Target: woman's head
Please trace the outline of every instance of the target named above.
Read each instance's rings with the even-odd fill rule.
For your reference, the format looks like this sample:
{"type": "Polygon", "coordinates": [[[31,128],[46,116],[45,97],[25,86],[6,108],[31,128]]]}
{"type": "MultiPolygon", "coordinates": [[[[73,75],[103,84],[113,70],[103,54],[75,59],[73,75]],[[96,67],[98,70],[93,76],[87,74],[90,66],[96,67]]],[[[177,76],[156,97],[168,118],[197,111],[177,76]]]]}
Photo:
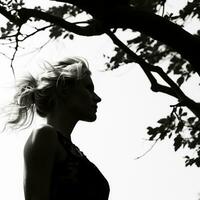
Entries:
{"type": "Polygon", "coordinates": [[[35,112],[42,117],[46,117],[50,114],[57,111],[58,106],[64,110],[68,110],[80,117],[80,120],[92,121],[92,116],[90,120],[88,116],[84,116],[83,111],[87,112],[83,108],[88,106],[88,103],[92,104],[94,110],[96,108],[96,104],[101,100],[94,92],[94,87],[92,81],[90,77],[91,73],[89,69],[86,61],[81,58],[77,57],[71,57],[59,62],[54,65],[48,64],[43,72],[36,78],[31,75],[27,76],[19,83],[17,88],[17,92],[14,98],[14,105],[17,109],[13,119],[9,121],[10,124],[17,125],[20,127],[24,125],[30,125],[32,121],[35,112]],[[91,96],[90,97],[85,94],[84,88],[88,89],[86,87],[90,87],[91,96]]]}

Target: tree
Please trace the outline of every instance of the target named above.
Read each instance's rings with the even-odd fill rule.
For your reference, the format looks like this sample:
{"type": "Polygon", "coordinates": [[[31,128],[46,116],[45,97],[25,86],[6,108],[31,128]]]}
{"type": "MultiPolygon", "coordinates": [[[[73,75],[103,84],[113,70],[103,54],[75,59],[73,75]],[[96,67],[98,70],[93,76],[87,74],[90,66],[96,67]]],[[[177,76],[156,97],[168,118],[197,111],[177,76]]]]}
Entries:
{"type": "Polygon", "coordinates": [[[107,1],[103,0],[99,1],[87,0],[57,0],[59,2],[45,10],[39,5],[34,8],[27,8],[24,0],[0,0],[0,12],[7,20],[6,26],[1,27],[1,35],[0,39],[5,41],[15,49],[11,57],[11,67],[13,70],[13,62],[21,43],[42,31],[46,30],[49,34],[49,38],[68,38],[73,39],[74,34],[90,37],[90,36],[106,34],[110,37],[115,45],[115,55],[109,58],[108,69],[112,70],[123,64],[134,62],[139,64],[150,81],[152,91],[164,93],[177,99],[177,104],[172,106],[172,111],[168,116],[158,120],[158,127],[148,127],[149,140],[159,141],[170,137],[174,142],[174,148],[176,152],[181,147],[190,149],[197,153],[193,157],[185,156],[185,160],[186,166],[196,164],[199,168],[200,164],[200,104],[189,97],[182,91],[181,87],[195,72],[200,77],[200,63],[199,59],[200,41],[200,30],[196,30],[193,34],[186,31],[184,27],[187,21],[200,20],[200,4],[198,0],[193,0],[189,1],[181,8],[177,14],[173,13],[166,13],[165,10],[168,0],[113,0],[107,1]],[[125,43],[121,42],[115,33],[119,28],[123,31],[130,29],[133,33],[133,37],[125,43]],[[70,16],[75,16],[84,12],[88,17],[88,21],[72,23],[66,20],[70,16]],[[163,60],[167,60],[167,69],[162,69],[159,65],[163,60]],[[24,32],[23,26],[31,24],[33,28],[28,32],[24,32]],[[154,74],[156,73],[164,80],[166,84],[160,84],[154,74]],[[171,75],[179,76],[176,81],[172,81],[171,75]]]}

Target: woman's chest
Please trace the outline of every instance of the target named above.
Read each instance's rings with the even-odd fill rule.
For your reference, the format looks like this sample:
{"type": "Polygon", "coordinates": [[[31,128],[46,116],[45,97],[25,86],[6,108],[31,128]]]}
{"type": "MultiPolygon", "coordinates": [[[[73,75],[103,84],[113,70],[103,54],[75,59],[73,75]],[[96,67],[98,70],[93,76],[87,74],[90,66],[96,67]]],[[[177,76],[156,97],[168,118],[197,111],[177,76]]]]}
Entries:
{"type": "Polygon", "coordinates": [[[108,198],[109,190],[109,185],[107,181],[103,175],[96,166],[92,163],[84,156],[69,154],[65,157],[66,154],[61,155],[63,156],[60,155],[61,160],[55,164],[53,172],[53,181],[54,193],[58,195],[59,194],[70,196],[76,196],[78,195],[77,199],[82,196],[85,199],[106,199],[108,198]]]}

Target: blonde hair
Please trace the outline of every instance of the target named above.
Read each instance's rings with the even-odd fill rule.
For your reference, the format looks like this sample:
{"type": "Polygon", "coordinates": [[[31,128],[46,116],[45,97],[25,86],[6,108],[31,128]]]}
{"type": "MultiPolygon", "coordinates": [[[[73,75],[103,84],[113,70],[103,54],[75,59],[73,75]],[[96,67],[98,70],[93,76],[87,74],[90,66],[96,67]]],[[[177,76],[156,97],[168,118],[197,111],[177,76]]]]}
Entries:
{"type": "Polygon", "coordinates": [[[64,87],[72,82],[80,80],[89,75],[90,77],[91,73],[89,69],[87,61],[82,58],[76,57],[69,57],[53,65],[48,63],[48,66],[45,66],[45,70],[36,78],[35,78],[30,74],[26,76],[21,80],[17,86],[17,91],[14,97],[14,101],[11,105],[12,109],[12,118],[6,123],[16,128],[27,127],[31,125],[34,117],[35,112],[42,117],[46,117],[51,110],[54,106],[55,102],[55,95],[57,95],[57,91],[64,87]]]}

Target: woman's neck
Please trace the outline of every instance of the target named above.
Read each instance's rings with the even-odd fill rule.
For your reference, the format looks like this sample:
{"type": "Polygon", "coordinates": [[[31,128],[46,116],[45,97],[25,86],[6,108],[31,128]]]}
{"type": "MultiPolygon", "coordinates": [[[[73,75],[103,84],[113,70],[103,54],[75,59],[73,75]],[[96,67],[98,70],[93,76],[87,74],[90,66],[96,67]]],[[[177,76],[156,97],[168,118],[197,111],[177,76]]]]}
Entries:
{"type": "Polygon", "coordinates": [[[48,124],[55,128],[54,129],[58,131],[65,137],[71,140],[71,134],[77,122],[78,121],[65,117],[60,117],[57,115],[52,115],[47,117],[47,124],[48,124]]]}

